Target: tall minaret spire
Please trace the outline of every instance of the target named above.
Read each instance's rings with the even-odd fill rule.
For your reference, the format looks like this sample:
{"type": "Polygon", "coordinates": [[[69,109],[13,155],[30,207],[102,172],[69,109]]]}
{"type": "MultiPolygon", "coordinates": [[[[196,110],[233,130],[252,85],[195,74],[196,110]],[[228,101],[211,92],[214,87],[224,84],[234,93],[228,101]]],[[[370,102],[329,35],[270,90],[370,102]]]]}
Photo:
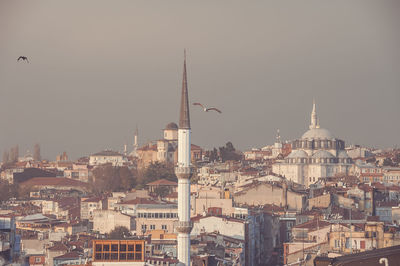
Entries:
{"type": "Polygon", "coordinates": [[[186,60],[186,50],[184,50],[184,59],[183,78],[182,83],[181,100],[180,113],[179,128],[182,129],[190,129],[190,122],[189,107],[188,94],[187,81],[186,60]]]}
{"type": "Polygon", "coordinates": [[[192,224],[190,220],[190,188],[191,166],[190,167],[191,155],[190,151],[191,145],[191,134],[190,125],[189,106],[187,82],[186,63],[186,50],[184,53],[184,62],[180,112],[178,135],[178,164],[175,170],[175,172],[178,178],[178,212],[179,222],[176,229],[178,233],[177,244],[177,252],[178,260],[186,266],[190,266],[190,233],[192,228],[192,224]]]}
{"type": "Polygon", "coordinates": [[[317,117],[316,108],[315,100],[313,98],[313,108],[311,114],[311,123],[309,128],[312,129],[319,128],[319,122],[317,117]]]}

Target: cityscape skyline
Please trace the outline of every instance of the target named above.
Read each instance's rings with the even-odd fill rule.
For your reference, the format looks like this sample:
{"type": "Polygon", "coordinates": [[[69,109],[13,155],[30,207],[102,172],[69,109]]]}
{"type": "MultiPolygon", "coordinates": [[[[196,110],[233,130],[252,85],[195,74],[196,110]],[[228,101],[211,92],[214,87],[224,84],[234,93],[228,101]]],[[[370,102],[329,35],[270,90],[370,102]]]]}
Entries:
{"type": "Polygon", "coordinates": [[[193,143],[209,149],[220,146],[230,141],[240,150],[272,144],[279,128],[283,140],[293,140],[308,127],[313,96],[316,100],[321,125],[348,143],[387,149],[398,144],[399,123],[394,123],[399,113],[400,55],[399,51],[400,35],[396,30],[400,20],[394,11],[400,5],[394,1],[379,3],[368,2],[346,3],[346,13],[341,9],[344,3],[316,3],[287,5],[274,3],[251,6],[217,4],[211,10],[206,3],[195,7],[186,6],[184,13],[177,2],[170,3],[172,11],[164,12],[165,4],[125,3],[126,11],[101,1],[94,13],[85,14],[92,7],[89,2],[78,6],[75,2],[52,5],[45,1],[37,4],[14,1],[0,3],[0,29],[6,40],[0,47],[0,110],[4,125],[0,146],[1,152],[18,144],[22,155],[36,143],[40,144],[43,157],[51,159],[64,151],[73,159],[107,149],[122,151],[126,142],[131,149],[136,125],[139,127],[139,145],[159,138],[163,127],[170,122],[178,122],[177,101],[173,96],[180,91],[180,66],[183,48],[188,48],[191,98],[190,103],[198,101],[220,108],[223,114],[211,114],[192,108],[193,143]],[[26,55],[31,62],[16,62],[17,56],[26,55]],[[195,12],[196,7],[208,14],[208,20],[204,20],[201,12],[195,12]],[[222,20],[219,15],[226,7],[228,11],[222,20]],[[74,21],[68,20],[74,10],[74,21]],[[339,22],[336,16],[338,12],[342,15],[339,22]],[[318,26],[312,19],[319,18],[318,26]],[[146,25],[145,31],[140,25],[146,25]]]}

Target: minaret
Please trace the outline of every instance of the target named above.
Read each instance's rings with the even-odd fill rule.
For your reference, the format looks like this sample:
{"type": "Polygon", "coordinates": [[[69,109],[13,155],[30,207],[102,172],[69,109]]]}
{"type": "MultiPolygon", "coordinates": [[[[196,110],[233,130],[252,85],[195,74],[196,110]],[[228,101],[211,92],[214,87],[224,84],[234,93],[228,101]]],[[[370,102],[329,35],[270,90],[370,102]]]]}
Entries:
{"type": "Polygon", "coordinates": [[[178,226],[176,229],[178,233],[177,250],[178,260],[186,266],[190,266],[190,233],[192,228],[192,224],[190,220],[190,185],[191,169],[190,165],[191,157],[190,153],[191,143],[191,137],[188,95],[186,69],[186,51],[184,57],[183,79],[182,86],[181,99],[180,114],[178,134],[178,164],[175,170],[175,172],[178,178],[178,213],[179,221],[178,226]]]}
{"type": "Polygon", "coordinates": [[[319,128],[319,123],[316,112],[316,106],[314,98],[313,101],[313,107],[311,115],[311,123],[309,127],[311,129],[319,128]]]}
{"type": "Polygon", "coordinates": [[[133,148],[132,153],[131,151],[130,156],[137,157],[138,141],[138,128],[136,125],[136,129],[134,133],[134,137],[133,148]]]}

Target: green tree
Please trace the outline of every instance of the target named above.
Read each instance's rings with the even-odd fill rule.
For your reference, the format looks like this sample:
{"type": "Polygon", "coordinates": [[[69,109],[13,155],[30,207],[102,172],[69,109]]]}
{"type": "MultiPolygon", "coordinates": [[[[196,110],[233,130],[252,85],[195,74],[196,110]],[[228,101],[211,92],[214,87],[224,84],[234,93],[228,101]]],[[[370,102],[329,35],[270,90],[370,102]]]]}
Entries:
{"type": "Polygon", "coordinates": [[[108,235],[108,237],[112,239],[119,239],[124,238],[128,236],[130,236],[130,232],[128,228],[124,226],[116,226],[108,235]]]}
{"type": "Polygon", "coordinates": [[[225,146],[221,147],[219,147],[219,150],[222,163],[223,162],[230,160],[238,161],[242,159],[242,157],[240,153],[236,151],[232,143],[233,142],[227,142],[225,146]]]}
{"type": "Polygon", "coordinates": [[[383,162],[383,166],[393,166],[394,165],[391,159],[389,158],[385,158],[383,162]]]}
{"type": "Polygon", "coordinates": [[[169,194],[169,190],[168,187],[163,186],[159,186],[155,188],[154,192],[158,197],[163,198],[169,194]]]}
{"type": "Polygon", "coordinates": [[[3,153],[2,160],[3,164],[7,164],[9,161],[9,154],[8,150],[4,150],[3,153]]]}
{"type": "Polygon", "coordinates": [[[40,145],[37,142],[34,146],[33,159],[36,161],[41,161],[40,145]]]}
{"type": "Polygon", "coordinates": [[[148,183],[161,179],[166,179],[168,180],[177,182],[177,178],[174,172],[174,168],[173,164],[169,164],[165,163],[156,162],[149,165],[149,166],[145,168],[141,175],[141,185],[145,185],[148,183]]]}
{"type": "Polygon", "coordinates": [[[6,180],[0,179],[0,202],[3,201],[5,201],[13,197],[18,197],[18,189],[17,185],[13,184],[11,184],[6,180]]]}
{"type": "Polygon", "coordinates": [[[127,167],[115,167],[110,164],[96,167],[93,171],[94,178],[90,184],[93,192],[97,193],[101,193],[115,191],[125,191],[130,189],[134,187],[136,183],[136,178],[134,172],[127,167]]]}

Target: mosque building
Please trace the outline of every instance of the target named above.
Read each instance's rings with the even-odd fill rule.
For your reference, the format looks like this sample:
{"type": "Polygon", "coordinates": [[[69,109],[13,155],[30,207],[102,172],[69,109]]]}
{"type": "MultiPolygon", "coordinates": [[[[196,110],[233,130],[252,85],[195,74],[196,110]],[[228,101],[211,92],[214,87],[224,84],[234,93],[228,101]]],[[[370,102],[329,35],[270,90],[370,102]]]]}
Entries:
{"type": "Polygon", "coordinates": [[[311,123],[308,130],[302,136],[302,137],[291,142],[292,151],[288,156],[272,165],[272,172],[279,175],[283,176],[287,179],[306,186],[307,187],[311,184],[316,183],[321,178],[331,177],[337,174],[348,174],[351,166],[352,162],[345,149],[345,143],[342,139],[335,138],[333,134],[328,130],[320,127],[316,111],[316,106],[314,101],[311,116],[311,123]]]}

